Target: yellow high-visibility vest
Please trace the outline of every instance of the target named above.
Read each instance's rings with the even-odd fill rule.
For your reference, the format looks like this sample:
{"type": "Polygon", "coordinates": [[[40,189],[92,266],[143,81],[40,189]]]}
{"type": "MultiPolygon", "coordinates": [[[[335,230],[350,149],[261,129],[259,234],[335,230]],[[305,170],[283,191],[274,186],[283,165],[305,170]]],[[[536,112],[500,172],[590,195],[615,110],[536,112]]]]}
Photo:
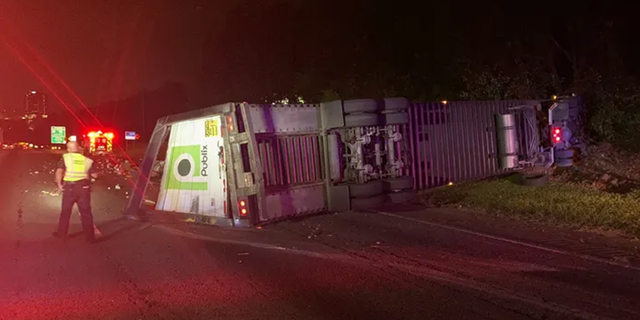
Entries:
{"type": "Polygon", "coordinates": [[[73,182],[78,181],[85,179],[89,179],[89,171],[94,161],[79,153],[68,153],[63,155],[63,159],[66,167],[65,173],[63,179],[65,181],[73,182]]]}

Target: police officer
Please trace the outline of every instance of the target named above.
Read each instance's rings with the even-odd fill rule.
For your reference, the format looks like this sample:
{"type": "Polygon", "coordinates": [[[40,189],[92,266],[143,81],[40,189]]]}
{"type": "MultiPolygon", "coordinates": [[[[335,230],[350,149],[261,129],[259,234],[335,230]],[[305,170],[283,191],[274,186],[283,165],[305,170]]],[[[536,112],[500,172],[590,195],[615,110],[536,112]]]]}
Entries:
{"type": "Polygon", "coordinates": [[[91,208],[91,196],[90,191],[91,178],[97,178],[97,173],[93,168],[93,160],[86,157],[82,154],[77,142],[67,142],[67,149],[68,153],[64,154],[57,166],[55,173],[55,181],[62,195],[62,207],[58,225],[58,231],[54,233],[54,237],[61,238],[65,238],[68,232],[73,206],[77,203],[81,219],[82,225],[86,240],[91,243],[95,242],[95,238],[93,218],[91,208]]]}

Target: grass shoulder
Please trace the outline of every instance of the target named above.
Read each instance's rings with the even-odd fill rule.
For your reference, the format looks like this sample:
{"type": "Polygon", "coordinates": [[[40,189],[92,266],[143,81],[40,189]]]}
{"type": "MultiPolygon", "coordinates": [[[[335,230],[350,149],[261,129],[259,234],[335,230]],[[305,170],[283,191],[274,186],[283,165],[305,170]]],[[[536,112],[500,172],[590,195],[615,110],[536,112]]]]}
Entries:
{"type": "Polygon", "coordinates": [[[520,185],[517,181],[517,176],[513,176],[441,187],[423,191],[420,195],[420,201],[427,206],[453,206],[481,210],[496,214],[506,215],[539,221],[563,224],[579,227],[608,229],[621,231],[629,236],[640,237],[640,192],[614,193],[589,188],[577,183],[551,181],[548,185],[541,187],[532,187],[520,185]]]}

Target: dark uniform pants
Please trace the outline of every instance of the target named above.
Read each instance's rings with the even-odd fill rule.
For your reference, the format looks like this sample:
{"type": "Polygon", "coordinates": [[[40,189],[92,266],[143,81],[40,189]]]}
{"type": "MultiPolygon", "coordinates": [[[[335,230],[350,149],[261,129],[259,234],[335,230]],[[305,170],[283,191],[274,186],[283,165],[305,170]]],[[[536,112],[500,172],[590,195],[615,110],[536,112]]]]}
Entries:
{"type": "Polygon", "coordinates": [[[64,182],[62,198],[62,210],[59,218],[58,231],[58,235],[62,237],[66,236],[68,232],[72,211],[74,204],[77,204],[81,216],[81,220],[84,234],[87,241],[95,241],[94,227],[93,229],[94,224],[91,207],[91,197],[90,182],[86,180],[75,182],[64,182]]]}

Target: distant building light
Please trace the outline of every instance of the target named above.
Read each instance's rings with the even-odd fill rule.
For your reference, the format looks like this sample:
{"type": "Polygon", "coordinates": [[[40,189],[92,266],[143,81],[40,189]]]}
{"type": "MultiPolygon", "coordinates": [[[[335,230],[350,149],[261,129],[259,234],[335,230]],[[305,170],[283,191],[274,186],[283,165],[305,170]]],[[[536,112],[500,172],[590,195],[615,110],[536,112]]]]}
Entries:
{"type": "Polygon", "coordinates": [[[444,100],[443,99],[442,104],[446,104],[445,105],[449,102],[447,100],[444,100]]]}

